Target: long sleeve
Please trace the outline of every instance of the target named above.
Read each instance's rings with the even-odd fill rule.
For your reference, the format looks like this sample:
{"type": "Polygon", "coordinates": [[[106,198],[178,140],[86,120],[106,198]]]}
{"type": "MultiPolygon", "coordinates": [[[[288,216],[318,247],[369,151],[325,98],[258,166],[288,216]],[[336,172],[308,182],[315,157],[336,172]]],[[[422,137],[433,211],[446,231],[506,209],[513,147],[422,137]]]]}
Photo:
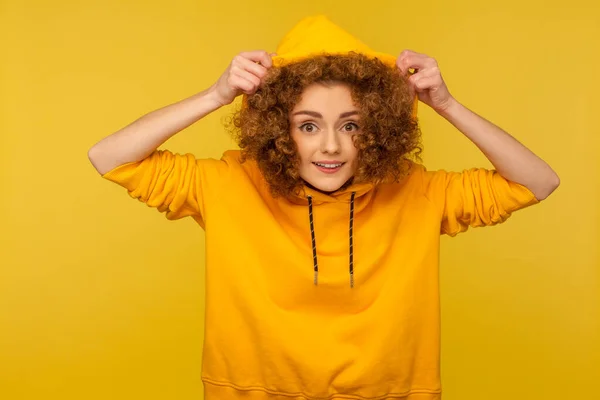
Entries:
{"type": "Polygon", "coordinates": [[[460,173],[456,172],[437,171],[431,172],[423,170],[423,179],[426,195],[438,208],[441,218],[441,233],[453,236],[465,231],[470,227],[492,226],[503,222],[510,217],[513,212],[537,203],[538,201],[529,189],[521,185],[503,178],[497,171],[484,169],[469,169],[460,173]]]}
{"type": "Polygon", "coordinates": [[[208,185],[217,183],[227,167],[226,162],[209,159],[197,159],[191,154],[180,155],[163,150],[157,150],[143,160],[122,165],[106,173],[103,177],[122,186],[127,189],[130,196],[166,214],[167,219],[173,220],[192,215],[203,226],[205,209],[204,208],[203,195],[208,185]]]}

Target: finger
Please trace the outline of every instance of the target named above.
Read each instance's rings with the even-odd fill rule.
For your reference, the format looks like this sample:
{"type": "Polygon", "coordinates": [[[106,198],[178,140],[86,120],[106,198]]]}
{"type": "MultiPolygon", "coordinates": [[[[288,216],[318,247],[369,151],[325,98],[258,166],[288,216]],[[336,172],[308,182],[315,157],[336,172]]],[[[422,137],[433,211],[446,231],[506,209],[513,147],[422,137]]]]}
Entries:
{"type": "Polygon", "coordinates": [[[409,49],[405,49],[399,54],[399,58],[403,58],[408,56],[423,55],[425,55],[409,49]]]}
{"type": "Polygon", "coordinates": [[[409,81],[413,81],[425,78],[436,76],[441,76],[441,74],[439,69],[436,65],[436,67],[427,68],[420,70],[416,71],[414,74],[409,77],[409,81]]]}
{"type": "Polygon", "coordinates": [[[266,51],[262,50],[258,50],[257,51],[243,52],[239,55],[253,62],[258,63],[267,68],[272,67],[272,61],[271,56],[266,51]]]}
{"type": "Polygon", "coordinates": [[[267,71],[265,67],[239,55],[235,57],[232,63],[232,67],[247,71],[257,76],[260,80],[266,75],[267,71]]]}
{"type": "Polygon", "coordinates": [[[250,81],[238,75],[231,75],[228,81],[231,86],[232,87],[246,94],[253,94],[255,91],[257,86],[250,81]]]}
{"type": "Polygon", "coordinates": [[[261,84],[261,79],[255,75],[250,72],[245,70],[238,67],[233,67],[232,70],[232,74],[240,77],[250,82],[255,86],[257,87],[261,84]]]}
{"type": "Polygon", "coordinates": [[[422,92],[432,88],[436,87],[438,83],[438,80],[436,76],[430,76],[432,77],[427,77],[419,79],[414,81],[414,86],[416,91],[418,92],[422,92]]]}
{"type": "Polygon", "coordinates": [[[418,53],[408,49],[406,49],[401,52],[397,58],[396,63],[396,64],[400,70],[401,69],[403,72],[407,72],[406,71],[405,63],[407,58],[412,57],[416,55],[418,55],[418,53]]]}
{"type": "Polygon", "coordinates": [[[401,55],[397,60],[396,64],[403,74],[407,74],[411,68],[416,71],[437,66],[437,62],[432,58],[422,54],[412,52],[408,52],[401,55]]]}
{"type": "Polygon", "coordinates": [[[410,69],[417,71],[424,69],[429,65],[430,65],[428,57],[423,55],[417,54],[408,54],[400,60],[401,68],[405,73],[410,69]]]}
{"type": "Polygon", "coordinates": [[[428,55],[410,50],[403,50],[400,54],[398,58],[401,59],[403,59],[409,57],[427,58],[431,58],[428,55]]]}

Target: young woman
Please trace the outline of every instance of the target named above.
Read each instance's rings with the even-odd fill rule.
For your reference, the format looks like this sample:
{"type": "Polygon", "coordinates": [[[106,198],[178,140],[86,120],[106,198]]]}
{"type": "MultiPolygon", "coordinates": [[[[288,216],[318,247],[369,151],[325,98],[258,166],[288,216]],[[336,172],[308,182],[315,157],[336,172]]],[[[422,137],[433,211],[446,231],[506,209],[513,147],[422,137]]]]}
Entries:
{"type": "Polygon", "coordinates": [[[260,50],[238,54],[219,80],[206,91],[148,114],[96,144],[88,155],[100,175],[127,188],[131,196],[165,213],[169,220],[192,216],[206,232],[206,334],[202,376],[206,399],[397,399],[440,400],[438,259],[440,234],[456,235],[470,227],[493,225],[506,220],[514,211],[539,202],[555,190],[560,180],[550,167],[506,132],[464,107],[448,92],[435,59],[407,50],[397,58],[374,52],[323,17],[303,19],[283,40],[276,56],[260,50]],[[461,172],[427,171],[419,162],[420,140],[415,111],[415,95],[469,138],[491,160],[495,170],[472,169],[461,172]],[[244,95],[242,106],[233,119],[240,150],[226,152],[221,159],[201,159],[157,149],[164,141],[209,113],[232,102],[239,95],[244,95]]]}

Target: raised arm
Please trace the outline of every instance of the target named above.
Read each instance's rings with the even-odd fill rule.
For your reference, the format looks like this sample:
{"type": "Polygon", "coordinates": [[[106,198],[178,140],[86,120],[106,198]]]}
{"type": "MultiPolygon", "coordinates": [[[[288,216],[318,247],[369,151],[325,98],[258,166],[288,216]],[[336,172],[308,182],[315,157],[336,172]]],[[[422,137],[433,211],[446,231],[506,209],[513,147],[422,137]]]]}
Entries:
{"type": "Polygon", "coordinates": [[[216,83],[206,90],[180,101],[151,112],[145,115],[95,144],[88,152],[89,159],[98,172],[102,175],[123,164],[140,161],[147,157],[172,136],[224,105],[229,104],[241,93],[251,94],[257,89],[268,68],[272,66],[271,56],[266,51],[254,51],[241,53],[235,57],[226,70],[216,83]]]}
{"type": "Polygon", "coordinates": [[[410,69],[415,69],[415,73],[409,77],[409,82],[418,95],[420,100],[431,107],[452,124],[478,147],[490,161],[498,173],[506,179],[527,187],[539,201],[549,196],[559,185],[560,181],[558,176],[547,163],[502,129],[468,109],[451,96],[441,74],[436,61],[428,56],[410,51],[403,51],[397,61],[398,68],[405,74],[410,69]]]}

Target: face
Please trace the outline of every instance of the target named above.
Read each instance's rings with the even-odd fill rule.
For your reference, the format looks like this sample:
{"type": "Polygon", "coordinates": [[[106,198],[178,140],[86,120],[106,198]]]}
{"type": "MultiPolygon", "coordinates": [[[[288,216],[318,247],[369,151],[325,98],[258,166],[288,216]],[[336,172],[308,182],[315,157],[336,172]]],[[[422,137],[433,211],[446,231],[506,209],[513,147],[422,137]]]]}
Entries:
{"type": "Polygon", "coordinates": [[[301,98],[290,114],[290,124],[292,137],[296,143],[301,161],[300,166],[300,176],[310,185],[323,192],[333,192],[337,190],[353,177],[357,167],[357,151],[352,138],[360,132],[359,108],[352,101],[350,89],[347,85],[340,83],[315,83],[305,89],[301,98]]]}

